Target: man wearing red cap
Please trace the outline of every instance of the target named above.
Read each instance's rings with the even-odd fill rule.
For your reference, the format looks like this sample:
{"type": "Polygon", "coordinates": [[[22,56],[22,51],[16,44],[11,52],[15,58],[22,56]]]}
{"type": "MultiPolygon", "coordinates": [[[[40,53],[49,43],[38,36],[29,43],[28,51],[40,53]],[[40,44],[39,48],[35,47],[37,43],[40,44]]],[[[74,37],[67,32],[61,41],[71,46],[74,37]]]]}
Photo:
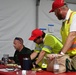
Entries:
{"type": "MultiPolygon", "coordinates": [[[[60,53],[63,54],[67,53],[70,57],[72,57],[76,56],[76,23],[75,25],[76,21],[76,12],[75,12],[68,8],[68,7],[64,1],[65,0],[55,0],[52,5],[52,10],[49,11],[51,12],[49,13],[54,12],[56,16],[59,20],[63,20],[64,21],[62,25],[61,30],[62,41],[64,45],[60,53]]],[[[76,59],[76,58],[75,57],[75,59],[76,59]]],[[[76,68],[76,67],[75,66],[75,68],[76,68]]]]}
{"type": "MultiPolygon", "coordinates": [[[[37,55],[39,53],[38,59],[37,59],[35,63],[34,61],[34,66],[38,65],[43,59],[45,55],[45,58],[47,54],[53,53],[57,54],[55,53],[59,53],[62,48],[63,45],[62,44],[60,40],[54,36],[48,33],[46,34],[42,31],[39,29],[34,29],[32,32],[31,37],[28,39],[35,42],[36,44],[36,46],[34,51],[31,55],[31,59],[33,60],[37,55]]],[[[41,68],[47,68],[47,65],[42,64],[46,62],[44,62],[40,64],[41,68]]]]}

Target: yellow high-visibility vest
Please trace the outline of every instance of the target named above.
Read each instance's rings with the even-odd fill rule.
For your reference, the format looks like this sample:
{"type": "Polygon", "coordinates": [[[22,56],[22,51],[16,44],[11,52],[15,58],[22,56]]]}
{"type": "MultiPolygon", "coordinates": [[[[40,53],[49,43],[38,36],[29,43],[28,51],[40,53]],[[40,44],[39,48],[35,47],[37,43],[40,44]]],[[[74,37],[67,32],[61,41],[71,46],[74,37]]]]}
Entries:
{"type": "MultiPolygon", "coordinates": [[[[64,23],[61,28],[62,41],[63,45],[64,44],[70,31],[70,25],[71,25],[74,14],[76,14],[76,12],[74,12],[72,11],[70,15],[70,18],[64,22],[64,23]]],[[[75,39],[72,45],[68,51],[67,50],[68,55],[72,56],[76,55],[76,39],[75,39]]]]}
{"type": "MultiPolygon", "coordinates": [[[[44,50],[46,52],[45,56],[45,58],[47,54],[56,53],[56,54],[59,53],[63,46],[61,41],[53,35],[48,33],[45,35],[45,37],[43,43],[38,45],[37,43],[34,51],[40,53],[41,50],[44,50]]],[[[47,67],[46,63],[47,65],[46,59],[44,59],[38,64],[43,68],[47,67]],[[43,62],[43,60],[45,62],[45,66],[43,62]]]]}

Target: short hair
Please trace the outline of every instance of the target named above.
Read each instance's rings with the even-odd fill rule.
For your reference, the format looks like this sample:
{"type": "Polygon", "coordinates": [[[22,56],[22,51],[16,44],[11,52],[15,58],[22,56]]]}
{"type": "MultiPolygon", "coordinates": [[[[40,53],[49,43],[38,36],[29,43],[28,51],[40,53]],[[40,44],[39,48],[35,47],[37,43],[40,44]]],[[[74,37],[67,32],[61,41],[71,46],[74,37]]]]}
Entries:
{"type": "Polygon", "coordinates": [[[64,3],[64,6],[60,7],[63,8],[67,7],[68,9],[68,7],[67,3],[64,3]]]}
{"type": "Polygon", "coordinates": [[[43,33],[42,37],[44,38],[45,37],[45,33],[46,32],[42,31],[43,33]]]}
{"type": "Polygon", "coordinates": [[[15,37],[14,41],[15,40],[17,40],[21,42],[22,45],[23,43],[23,39],[20,37],[15,37]]]}

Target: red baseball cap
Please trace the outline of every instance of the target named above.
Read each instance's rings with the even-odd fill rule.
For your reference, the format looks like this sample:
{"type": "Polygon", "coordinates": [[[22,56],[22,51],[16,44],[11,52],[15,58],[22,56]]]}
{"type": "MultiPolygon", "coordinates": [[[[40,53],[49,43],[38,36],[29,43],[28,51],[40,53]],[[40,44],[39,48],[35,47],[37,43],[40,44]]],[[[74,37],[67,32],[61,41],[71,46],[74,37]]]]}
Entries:
{"type": "Polygon", "coordinates": [[[52,9],[48,12],[50,13],[55,11],[54,10],[64,5],[65,1],[64,3],[64,0],[55,0],[52,5],[52,9]]]}
{"type": "Polygon", "coordinates": [[[35,29],[32,31],[31,38],[30,36],[29,40],[35,40],[37,37],[42,36],[43,32],[39,29],[35,29]]]}

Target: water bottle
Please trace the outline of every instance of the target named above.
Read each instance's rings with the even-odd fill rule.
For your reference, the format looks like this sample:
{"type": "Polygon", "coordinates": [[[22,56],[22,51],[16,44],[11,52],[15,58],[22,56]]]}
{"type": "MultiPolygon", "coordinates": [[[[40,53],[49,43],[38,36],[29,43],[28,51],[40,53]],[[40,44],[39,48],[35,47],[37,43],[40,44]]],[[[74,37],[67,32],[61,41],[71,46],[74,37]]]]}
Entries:
{"type": "Polygon", "coordinates": [[[3,54],[3,61],[5,65],[8,64],[9,54],[3,54]]]}
{"type": "Polygon", "coordinates": [[[55,74],[58,74],[59,72],[59,65],[57,61],[57,55],[56,53],[54,60],[54,65],[53,70],[55,74]]]}
{"type": "Polygon", "coordinates": [[[31,62],[30,58],[23,58],[23,70],[31,70],[32,66],[32,60],[31,62]]]}

